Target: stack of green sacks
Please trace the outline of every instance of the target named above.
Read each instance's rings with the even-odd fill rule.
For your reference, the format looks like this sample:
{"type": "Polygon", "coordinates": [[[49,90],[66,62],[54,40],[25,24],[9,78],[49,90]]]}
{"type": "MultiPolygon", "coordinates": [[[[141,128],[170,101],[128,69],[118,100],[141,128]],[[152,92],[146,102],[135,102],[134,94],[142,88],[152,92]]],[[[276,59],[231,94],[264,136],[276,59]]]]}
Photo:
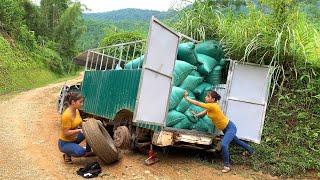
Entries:
{"type": "MultiPolygon", "coordinates": [[[[172,90],[170,95],[169,110],[166,123],[166,126],[181,129],[187,129],[211,133],[215,133],[215,128],[211,120],[207,115],[203,117],[197,117],[194,115],[205,110],[192,104],[191,104],[183,98],[185,91],[188,91],[189,97],[198,101],[205,102],[205,97],[208,91],[212,90],[213,86],[221,83],[221,71],[227,63],[223,58],[224,54],[222,48],[219,43],[213,40],[210,40],[195,44],[191,42],[179,44],[177,58],[173,73],[172,90]]],[[[143,56],[142,56],[125,65],[125,69],[135,69],[141,67],[143,63],[143,56]]]]}

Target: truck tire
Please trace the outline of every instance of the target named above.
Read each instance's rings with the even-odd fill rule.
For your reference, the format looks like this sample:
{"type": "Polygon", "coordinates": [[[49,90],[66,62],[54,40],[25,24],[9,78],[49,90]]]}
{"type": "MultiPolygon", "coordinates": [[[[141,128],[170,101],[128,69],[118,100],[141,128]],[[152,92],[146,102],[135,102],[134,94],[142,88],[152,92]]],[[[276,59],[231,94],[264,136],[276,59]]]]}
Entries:
{"type": "Polygon", "coordinates": [[[131,143],[131,139],[129,129],[125,126],[120,126],[114,131],[113,140],[114,138],[114,143],[117,148],[123,149],[127,149],[129,148],[131,143]]]}
{"type": "Polygon", "coordinates": [[[101,122],[94,119],[91,119],[86,122],[83,123],[83,132],[87,142],[91,147],[94,153],[102,160],[107,164],[113,163],[119,159],[119,153],[115,145],[114,144],[113,140],[107,131],[103,126],[101,122]]]}

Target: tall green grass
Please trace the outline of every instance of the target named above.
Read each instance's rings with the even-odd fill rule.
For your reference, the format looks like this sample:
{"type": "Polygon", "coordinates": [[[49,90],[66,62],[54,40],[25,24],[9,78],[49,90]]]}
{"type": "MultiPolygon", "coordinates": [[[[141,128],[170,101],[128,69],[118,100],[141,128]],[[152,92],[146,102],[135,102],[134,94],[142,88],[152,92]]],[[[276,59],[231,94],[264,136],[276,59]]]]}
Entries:
{"type": "Polygon", "coordinates": [[[320,66],[320,59],[319,32],[316,27],[308,21],[303,13],[299,9],[298,4],[290,3],[290,0],[280,0],[276,4],[270,3],[264,3],[260,6],[247,2],[247,12],[234,12],[226,8],[224,9],[213,6],[211,1],[197,1],[193,4],[193,8],[187,9],[180,12],[179,20],[175,24],[175,29],[198,40],[213,39],[219,39],[225,47],[227,56],[233,59],[257,63],[277,65],[285,65],[296,61],[296,60],[309,62],[316,66],[320,66]],[[269,7],[268,12],[264,12],[263,8],[269,7]],[[283,9],[280,13],[278,9],[283,9]]]}

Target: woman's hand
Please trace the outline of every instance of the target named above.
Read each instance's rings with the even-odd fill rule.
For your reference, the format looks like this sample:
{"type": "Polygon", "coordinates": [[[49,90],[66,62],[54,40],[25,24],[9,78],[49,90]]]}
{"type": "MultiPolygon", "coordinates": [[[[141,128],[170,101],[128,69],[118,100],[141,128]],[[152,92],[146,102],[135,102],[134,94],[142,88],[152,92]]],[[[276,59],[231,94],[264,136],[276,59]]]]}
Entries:
{"type": "Polygon", "coordinates": [[[184,93],[184,98],[188,97],[188,92],[186,90],[184,93]]]}
{"type": "Polygon", "coordinates": [[[79,134],[81,134],[79,133],[83,134],[83,130],[81,129],[77,129],[79,134]]]}
{"type": "Polygon", "coordinates": [[[191,114],[192,113],[194,117],[198,119],[199,117],[198,113],[194,111],[190,110],[191,114]]]}

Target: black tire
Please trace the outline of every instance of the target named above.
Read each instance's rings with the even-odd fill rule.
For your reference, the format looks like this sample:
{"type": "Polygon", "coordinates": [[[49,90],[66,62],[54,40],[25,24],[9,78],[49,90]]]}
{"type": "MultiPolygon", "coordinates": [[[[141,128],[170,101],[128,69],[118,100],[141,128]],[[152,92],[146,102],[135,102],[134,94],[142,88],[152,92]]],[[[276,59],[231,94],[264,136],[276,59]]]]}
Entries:
{"type": "Polygon", "coordinates": [[[83,123],[83,132],[87,142],[92,148],[93,152],[102,160],[107,164],[113,163],[119,159],[119,153],[115,145],[114,144],[113,140],[107,131],[103,126],[101,122],[94,119],[91,119],[86,122],[83,123]]]}

